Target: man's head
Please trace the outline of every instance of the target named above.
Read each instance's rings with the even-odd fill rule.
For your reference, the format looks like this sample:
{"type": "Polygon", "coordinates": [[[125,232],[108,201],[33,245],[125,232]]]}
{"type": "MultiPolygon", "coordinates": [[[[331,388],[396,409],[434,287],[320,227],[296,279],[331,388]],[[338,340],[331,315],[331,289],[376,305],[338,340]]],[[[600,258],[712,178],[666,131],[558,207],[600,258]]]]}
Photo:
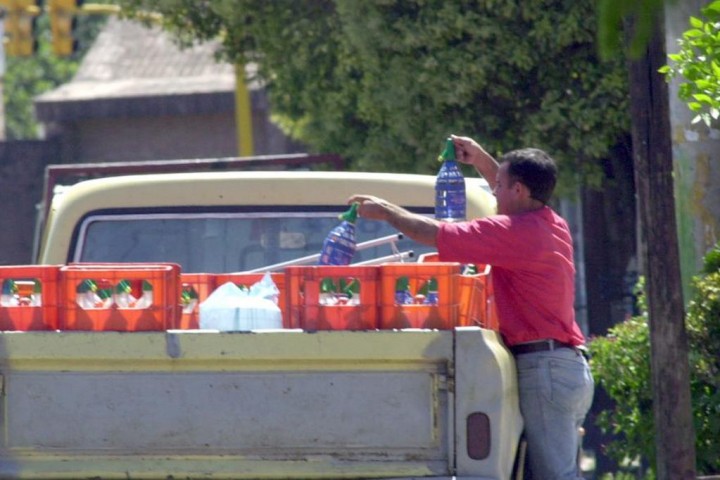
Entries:
{"type": "Polygon", "coordinates": [[[498,213],[504,214],[515,213],[534,209],[546,204],[551,198],[557,179],[557,168],[553,159],[544,151],[534,148],[526,148],[511,151],[503,155],[499,160],[501,164],[497,177],[495,191],[498,202],[498,213]]]}

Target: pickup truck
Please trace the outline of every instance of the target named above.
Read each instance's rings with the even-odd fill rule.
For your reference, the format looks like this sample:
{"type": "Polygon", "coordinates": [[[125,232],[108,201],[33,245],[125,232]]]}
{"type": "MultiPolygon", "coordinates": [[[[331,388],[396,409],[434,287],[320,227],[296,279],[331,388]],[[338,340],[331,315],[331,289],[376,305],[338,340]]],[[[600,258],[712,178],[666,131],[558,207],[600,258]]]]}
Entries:
{"type": "MultiPolygon", "coordinates": [[[[367,329],[363,331],[286,329],[228,332],[173,328],[160,331],[95,331],[61,328],[49,330],[0,332],[0,396],[2,432],[0,471],[1,478],[73,479],[86,478],[148,479],[193,478],[230,479],[506,479],[517,476],[522,427],[513,359],[495,330],[476,325],[450,328],[367,329]]],[[[434,176],[408,174],[290,171],[170,173],[107,177],[80,182],[53,198],[39,249],[38,265],[118,265],[153,262],[179,265],[184,275],[276,270],[317,253],[352,193],[374,193],[422,214],[433,215],[434,176]]],[[[411,262],[429,251],[405,238],[373,246],[373,240],[398,234],[382,223],[358,219],[357,241],[372,245],[356,253],[357,265],[389,261],[411,262]]],[[[488,215],[494,210],[494,199],[481,179],[466,178],[468,217],[488,215]]]]}

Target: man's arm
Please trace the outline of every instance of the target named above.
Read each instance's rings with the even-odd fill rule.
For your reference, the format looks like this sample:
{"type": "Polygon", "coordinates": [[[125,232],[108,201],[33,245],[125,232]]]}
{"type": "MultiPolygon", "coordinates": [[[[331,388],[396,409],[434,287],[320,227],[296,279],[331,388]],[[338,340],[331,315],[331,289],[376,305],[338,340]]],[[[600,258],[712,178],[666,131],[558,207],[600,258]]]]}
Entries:
{"type": "Polygon", "coordinates": [[[419,243],[430,246],[436,246],[436,236],[439,229],[439,221],[429,217],[413,213],[399,206],[386,201],[377,197],[366,195],[353,195],[348,200],[349,204],[355,202],[359,203],[358,213],[360,217],[376,220],[384,221],[402,233],[419,243]]]}

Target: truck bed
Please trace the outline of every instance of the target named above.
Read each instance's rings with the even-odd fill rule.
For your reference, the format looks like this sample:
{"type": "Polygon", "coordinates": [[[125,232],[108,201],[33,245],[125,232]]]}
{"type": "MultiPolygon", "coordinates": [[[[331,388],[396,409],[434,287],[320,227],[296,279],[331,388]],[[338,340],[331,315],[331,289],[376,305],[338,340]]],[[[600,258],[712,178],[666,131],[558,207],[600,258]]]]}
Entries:
{"type": "Polygon", "coordinates": [[[351,332],[345,331],[304,332],[291,330],[224,333],[203,331],[131,332],[6,332],[0,334],[1,395],[3,443],[0,452],[1,478],[236,478],[441,478],[445,477],[501,479],[509,476],[521,427],[512,359],[495,332],[470,326],[446,331],[420,330],[351,332]]]}

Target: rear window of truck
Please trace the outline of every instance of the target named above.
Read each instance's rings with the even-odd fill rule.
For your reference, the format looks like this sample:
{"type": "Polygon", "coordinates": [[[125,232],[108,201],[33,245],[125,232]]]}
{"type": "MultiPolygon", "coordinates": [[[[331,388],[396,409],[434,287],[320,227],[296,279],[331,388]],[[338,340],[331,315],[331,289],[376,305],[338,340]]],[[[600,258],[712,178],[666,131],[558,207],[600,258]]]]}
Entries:
{"type": "MultiPolygon", "coordinates": [[[[256,270],[318,254],[328,233],[341,222],[337,217],[343,210],[322,209],[312,206],[286,211],[224,211],[201,212],[195,211],[140,212],[100,212],[86,216],[76,231],[70,261],[77,262],[170,262],[180,264],[184,273],[223,273],[256,270]]],[[[369,261],[405,252],[406,260],[415,261],[407,252],[411,252],[416,256],[432,250],[406,238],[393,242],[389,241],[356,251],[353,263],[369,261]]],[[[359,244],[389,237],[395,238],[398,232],[385,223],[360,218],[356,225],[356,239],[359,244]]],[[[430,215],[431,209],[418,212],[430,215]]]]}

